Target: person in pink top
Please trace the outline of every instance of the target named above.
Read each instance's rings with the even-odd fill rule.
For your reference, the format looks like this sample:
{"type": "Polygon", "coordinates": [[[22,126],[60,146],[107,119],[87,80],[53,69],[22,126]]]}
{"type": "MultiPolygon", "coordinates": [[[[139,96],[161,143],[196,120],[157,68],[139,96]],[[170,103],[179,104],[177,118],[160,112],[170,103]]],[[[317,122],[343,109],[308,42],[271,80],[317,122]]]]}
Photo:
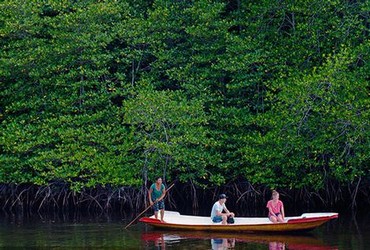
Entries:
{"type": "Polygon", "coordinates": [[[268,216],[269,218],[273,223],[284,222],[285,215],[283,202],[280,200],[279,199],[279,193],[275,190],[273,190],[272,193],[272,199],[268,201],[266,207],[268,208],[269,212],[268,216]]]}

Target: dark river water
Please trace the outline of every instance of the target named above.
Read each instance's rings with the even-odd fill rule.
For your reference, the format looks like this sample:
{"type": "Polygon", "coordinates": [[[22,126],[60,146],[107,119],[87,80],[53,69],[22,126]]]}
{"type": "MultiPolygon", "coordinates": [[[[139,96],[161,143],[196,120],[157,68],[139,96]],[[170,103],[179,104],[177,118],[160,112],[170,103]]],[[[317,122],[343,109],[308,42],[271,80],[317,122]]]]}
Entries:
{"type": "Polygon", "coordinates": [[[121,216],[101,215],[78,216],[74,215],[30,215],[24,216],[4,214],[0,214],[0,249],[7,249],[136,249],[275,249],[312,249],[316,250],[331,249],[370,249],[370,213],[361,215],[345,214],[340,214],[339,218],[329,222],[309,233],[288,235],[245,234],[208,233],[193,231],[159,231],[137,222],[126,229],[124,228],[134,217],[122,218],[121,216]]]}

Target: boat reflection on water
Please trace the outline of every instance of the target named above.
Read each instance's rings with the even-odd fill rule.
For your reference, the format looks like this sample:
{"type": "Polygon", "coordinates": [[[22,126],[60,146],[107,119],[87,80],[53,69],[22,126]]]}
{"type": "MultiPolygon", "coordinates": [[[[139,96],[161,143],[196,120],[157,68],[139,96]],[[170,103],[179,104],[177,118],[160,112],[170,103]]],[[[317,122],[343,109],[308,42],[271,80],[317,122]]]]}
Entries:
{"type": "Polygon", "coordinates": [[[211,240],[212,250],[227,249],[233,249],[235,246],[235,238],[212,238],[211,240]]]}
{"type": "Polygon", "coordinates": [[[283,250],[287,249],[292,250],[337,250],[337,246],[329,245],[311,234],[287,235],[265,234],[261,234],[213,233],[202,232],[196,231],[197,232],[175,231],[157,231],[153,231],[143,232],[141,237],[144,242],[153,242],[157,249],[166,249],[166,245],[173,246],[176,244],[181,244],[181,242],[189,239],[210,240],[211,245],[214,250],[239,248],[248,244],[259,244],[268,246],[268,250],[283,250]]]}
{"type": "Polygon", "coordinates": [[[269,242],[269,250],[285,250],[285,243],[283,242],[269,242]]]}

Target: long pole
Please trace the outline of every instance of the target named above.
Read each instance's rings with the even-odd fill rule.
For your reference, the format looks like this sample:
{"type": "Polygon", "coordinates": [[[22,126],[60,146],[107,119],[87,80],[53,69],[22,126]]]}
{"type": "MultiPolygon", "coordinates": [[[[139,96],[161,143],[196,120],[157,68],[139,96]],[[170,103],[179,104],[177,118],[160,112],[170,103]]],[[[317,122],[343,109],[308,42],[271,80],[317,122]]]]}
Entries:
{"type": "MultiPolygon", "coordinates": [[[[146,207],[138,216],[127,225],[126,225],[125,229],[126,229],[134,222],[144,213],[153,205],[150,205],[146,207]]],[[[165,191],[166,193],[166,195],[168,191],[173,187],[175,183],[172,183],[166,191],[165,191]]],[[[163,200],[165,198],[164,196],[163,200]]]]}

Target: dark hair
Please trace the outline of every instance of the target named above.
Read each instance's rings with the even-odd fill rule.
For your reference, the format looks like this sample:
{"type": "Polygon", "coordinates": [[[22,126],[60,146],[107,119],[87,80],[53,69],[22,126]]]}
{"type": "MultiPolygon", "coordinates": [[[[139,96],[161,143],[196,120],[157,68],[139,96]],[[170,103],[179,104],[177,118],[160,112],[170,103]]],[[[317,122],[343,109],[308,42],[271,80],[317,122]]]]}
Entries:
{"type": "Polygon", "coordinates": [[[228,197],[224,194],[220,194],[219,197],[219,199],[223,199],[228,197]]]}
{"type": "Polygon", "coordinates": [[[162,180],[162,177],[161,176],[157,176],[155,179],[156,181],[161,178],[162,180]]]}

